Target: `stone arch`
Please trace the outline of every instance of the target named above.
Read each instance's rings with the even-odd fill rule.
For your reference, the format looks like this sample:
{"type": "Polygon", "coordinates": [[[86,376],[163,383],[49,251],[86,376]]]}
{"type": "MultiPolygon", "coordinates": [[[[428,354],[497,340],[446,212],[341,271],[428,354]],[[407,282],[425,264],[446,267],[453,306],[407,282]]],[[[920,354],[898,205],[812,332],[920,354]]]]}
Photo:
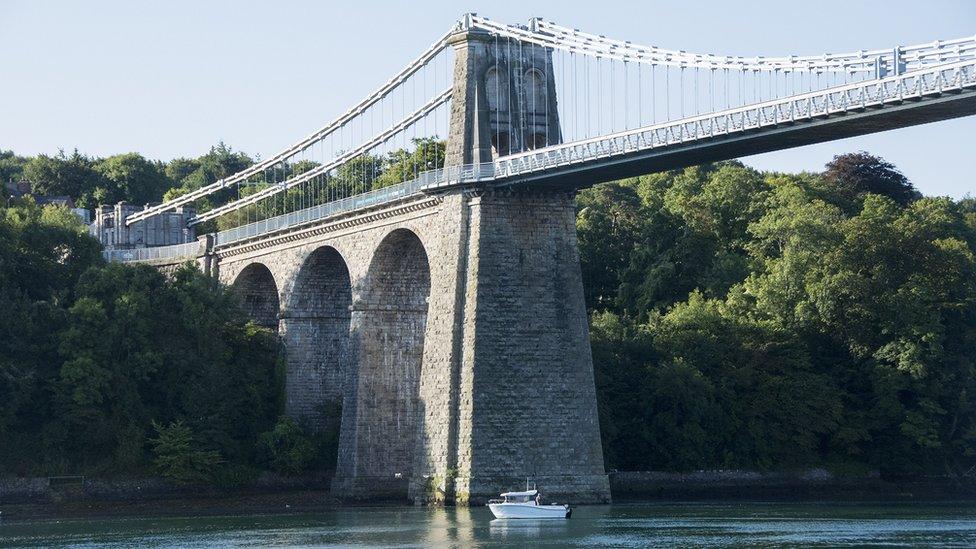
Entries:
{"type": "Polygon", "coordinates": [[[348,370],[350,314],[352,298],[350,275],[346,262],[337,250],[329,246],[321,246],[309,254],[298,271],[288,294],[281,321],[281,334],[287,358],[286,375],[286,413],[311,425],[315,430],[337,430],[342,404],[344,378],[348,370]]]}
{"type": "Polygon", "coordinates": [[[360,298],[354,306],[354,336],[358,342],[356,442],[355,476],[407,479],[413,474],[417,455],[417,441],[422,431],[424,412],[420,399],[420,380],[431,282],[430,267],[426,250],[419,237],[408,229],[396,229],[384,237],[374,252],[361,287],[360,298]]]}
{"type": "Polygon", "coordinates": [[[508,74],[497,66],[493,66],[485,73],[485,92],[489,110],[492,154],[496,157],[508,155],[511,151],[509,128],[511,123],[510,114],[510,86],[508,74]]]}
{"type": "Polygon", "coordinates": [[[238,274],[232,285],[233,290],[240,296],[243,309],[257,324],[277,331],[280,306],[278,290],[274,277],[269,268],[261,263],[251,263],[238,274]]]}

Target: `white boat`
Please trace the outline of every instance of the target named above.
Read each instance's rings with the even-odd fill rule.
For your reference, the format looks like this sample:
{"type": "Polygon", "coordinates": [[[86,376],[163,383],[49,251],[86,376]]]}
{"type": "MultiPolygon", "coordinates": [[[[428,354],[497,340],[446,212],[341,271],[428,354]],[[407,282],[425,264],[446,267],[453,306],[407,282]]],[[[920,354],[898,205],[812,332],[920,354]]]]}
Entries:
{"type": "Polygon", "coordinates": [[[541,497],[537,490],[528,490],[523,492],[508,492],[500,494],[502,499],[489,500],[488,506],[496,518],[503,519],[565,519],[571,516],[572,511],[569,505],[562,505],[554,503],[541,505],[541,497]]]}

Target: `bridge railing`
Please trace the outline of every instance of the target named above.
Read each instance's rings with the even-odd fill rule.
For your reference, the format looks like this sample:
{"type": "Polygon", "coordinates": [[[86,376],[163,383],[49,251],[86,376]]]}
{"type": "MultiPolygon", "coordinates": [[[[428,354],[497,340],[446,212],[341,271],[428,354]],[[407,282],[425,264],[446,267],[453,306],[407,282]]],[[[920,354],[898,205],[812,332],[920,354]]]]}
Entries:
{"type": "Polygon", "coordinates": [[[413,180],[373,190],[357,195],[240,226],[217,233],[214,242],[215,246],[223,246],[272,232],[293,228],[347,212],[358,210],[419,194],[425,189],[443,186],[447,183],[453,184],[470,183],[495,179],[499,174],[492,162],[482,164],[455,166],[427,171],[420,174],[413,180]]]}
{"type": "MultiPolygon", "coordinates": [[[[407,182],[377,189],[350,197],[285,214],[218,232],[215,237],[214,246],[221,246],[244,240],[271,232],[292,228],[346,212],[357,210],[403,198],[418,193],[425,178],[421,177],[407,182]]],[[[429,172],[421,175],[429,177],[429,172]]]]}
{"type": "Polygon", "coordinates": [[[646,127],[592,139],[567,143],[501,158],[495,162],[442,168],[422,173],[414,180],[253,223],[218,233],[214,244],[225,245],[272,232],[296,227],[335,215],[446,187],[490,181],[527,175],[563,166],[575,165],[687,142],[836,114],[976,86],[976,60],[940,66],[879,80],[870,80],[714,113],[646,127]]]}
{"type": "Polygon", "coordinates": [[[175,245],[117,250],[103,250],[103,257],[106,261],[115,262],[127,262],[161,260],[173,260],[184,259],[189,260],[197,258],[205,253],[204,244],[201,240],[175,245]]]}
{"type": "MultiPolygon", "coordinates": [[[[473,167],[478,174],[478,180],[507,178],[570,165],[708,138],[878,106],[976,86],[976,59],[907,73],[879,80],[869,80],[723,111],[640,128],[585,140],[565,143],[501,158],[492,164],[473,167]]],[[[463,177],[459,180],[443,177],[424,188],[428,190],[474,179],[463,177]]]]}
{"type": "MultiPolygon", "coordinates": [[[[529,175],[558,167],[581,165],[610,157],[625,155],[678,144],[862,109],[976,87],[976,59],[907,73],[879,80],[869,80],[723,111],[645,127],[591,139],[566,143],[500,158],[494,162],[442,168],[421,173],[416,179],[219,232],[215,235],[214,246],[224,246],[273,232],[294,228],[340,214],[378,205],[445,187],[491,181],[529,175]]],[[[200,251],[198,242],[173,246],[105,252],[108,260],[133,261],[182,257],[197,257],[200,251]]]]}

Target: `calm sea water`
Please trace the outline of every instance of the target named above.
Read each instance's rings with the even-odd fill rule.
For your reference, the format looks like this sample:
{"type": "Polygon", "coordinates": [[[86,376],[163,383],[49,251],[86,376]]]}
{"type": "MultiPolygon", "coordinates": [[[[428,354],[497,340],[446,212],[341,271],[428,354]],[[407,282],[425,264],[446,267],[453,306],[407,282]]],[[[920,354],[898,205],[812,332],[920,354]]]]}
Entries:
{"type": "Polygon", "coordinates": [[[793,504],[681,504],[631,503],[577,508],[570,520],[493,520],[487,509],[349,508],[308,515],[177,518],[17,521],[0,519],[0,547],[74,546],[79,547],[235,547],[489,547],[538,545],[549,546],[644,547],[705,546],[720,547],[865,546],[903,546],[976,547],[976,503],[935,505],[793,504]]]}

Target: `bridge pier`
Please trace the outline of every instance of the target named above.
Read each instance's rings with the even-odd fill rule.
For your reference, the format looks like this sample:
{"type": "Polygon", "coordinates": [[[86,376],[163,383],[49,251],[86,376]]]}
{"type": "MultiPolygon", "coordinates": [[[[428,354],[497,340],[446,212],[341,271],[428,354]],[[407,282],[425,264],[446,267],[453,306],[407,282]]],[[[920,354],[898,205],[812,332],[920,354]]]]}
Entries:
{"type": "Polygon", "coordinates": [[[463,346],[459,388],[457,473],[455,496],[457,503],[478,504],[504,490],[519,488],[528,478],[552,496],[564,500],[594,502],[609,501],[610,493],[603,463],[588,329],[576,237],[574,204],[570,193],[547,192],[535,193],[482,192],[472,195],[469,201],[470,231],[463,322],[463,346]]]}
{"type": "Polygon", "coordinates": [[[364,278],[359,281],[356,300],[353,304],[350,331],[353,344],[353,368],[346,380],[347,389],[340,434],[339,455],[334,486],[337,491],[355,497],[406,495],[406,488],[418,461],[418,437],[422,429],[423,404],[419,394],[431,282],[431,272],[425,248],[417,235],[407,229],[396,229],[383,239],[374,253],[364,278]]]}
{"type": "Polygon", "coordinates": [[[574,205],[571,193],[551,191],[529,193],[454,189],[435,197],[425,197],[337,222],[334,229],[309,228],[305,234],[285,235],[237,249],[217,250],[221,278],[255,294],[254,314],[267,316],[280,288],[280,331],[287,354],[286,408],[291,416],[323,422],[315,413],[338,396],[342,400],[338,455],[333,487],[337,496],[357,499],[406,498],[422,503],[478,504],[503,491],[522,487],[527,477],[554,498],[575,502],[607,502],[610,487],[604,472],[586,316],[575,229],[574,205]]]}
{"type": "MultiPolygon", "coordinates": [[[[449,189],[334,220],[270,240],[268,255],[278,254],[285,306],[281,327],[288,351],[288,412],[297,414],[333,393],[336,383],[325,372],[341,372],[342,413],[337,466],[332,488],[337,496],[362,499],[407,497],[418,503],[479,504],[501,492],[521,488],[527,478],[551,497],[570,502],[607,502],[611,497],[604,469],[587,321],[577,245],[573,193],[548,189],[531,192],[466,187],[449,189]],[[318,246],[333,247],[348,267],[349,287],[320,293],[326,310],[350,309],[347,340],[338,323],[326,330],[312,324],[340,317],[300,303],[304,273],[294,274],[290,263],[302,262],[318,246]]],[[[446,154],[447,166],[484,162],[508,153],[558,143],[561,139],[553,81],[551,51],[545,48],[496,43],[481,32],[460,32],[450,40],[456,52],[454,100],[446,154]]],[[[262,255],[262,244],[242,244],[240,253],[262,255]]]]}

